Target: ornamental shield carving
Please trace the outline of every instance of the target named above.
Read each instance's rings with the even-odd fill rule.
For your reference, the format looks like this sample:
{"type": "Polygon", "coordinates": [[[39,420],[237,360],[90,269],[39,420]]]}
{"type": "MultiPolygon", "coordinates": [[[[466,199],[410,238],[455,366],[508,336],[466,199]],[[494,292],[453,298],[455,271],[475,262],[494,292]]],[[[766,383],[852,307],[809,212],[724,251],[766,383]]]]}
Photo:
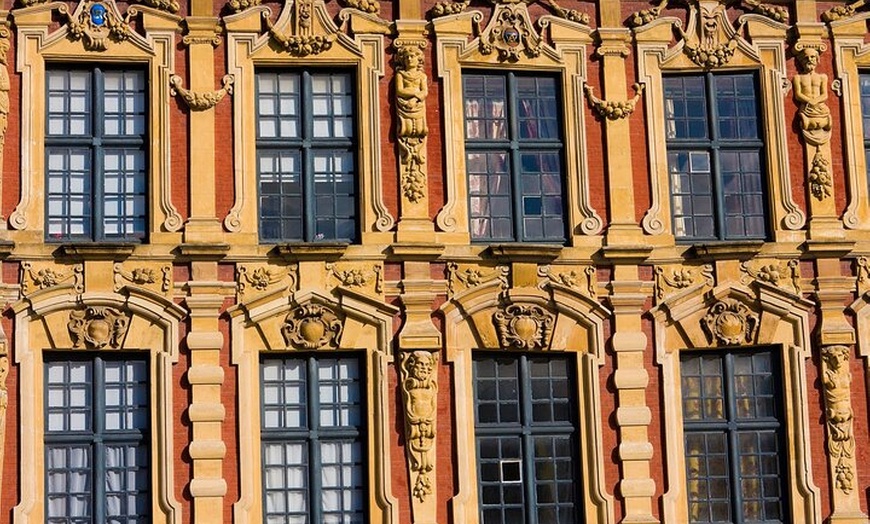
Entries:
{"type": "Polygon", "coordinates": [[[713,341],[717,341],[723,345],[739,345],[752,342],[758,327],[759,321],[758,315],[751,311],[745,304],[733,299],[724,299],[712,305],[702,320],[702,324],[713,341]]]}
{"type": "Polygon", "coordinates": [[[129,321],[123,313],[117,309],[106,307],[90,307],[84,310],[70,311],[68,326],[74,348],[86,347],[90,349],[101,349],[108,346],[112,348],[119,348],[128,329],[129,321]]]}
{"type": "Polygon", "coordinates": [[[288,346],[293,346],[305,349],[317,349],[325,347],[338,347],[343,327],[342,322],[334,312],[325,306],[314,304],[310,304],[299,307],[287,315],[282,329],[282,333],[288,346]]]}
{"type": "Polygon", "coordinates": [[[553,327],[555,317],[540,306],[511,304],[492,316],[498,332],[500,345],[504,348],[513,347],[519,349],[543,349],[547,347],[553,327]]]}

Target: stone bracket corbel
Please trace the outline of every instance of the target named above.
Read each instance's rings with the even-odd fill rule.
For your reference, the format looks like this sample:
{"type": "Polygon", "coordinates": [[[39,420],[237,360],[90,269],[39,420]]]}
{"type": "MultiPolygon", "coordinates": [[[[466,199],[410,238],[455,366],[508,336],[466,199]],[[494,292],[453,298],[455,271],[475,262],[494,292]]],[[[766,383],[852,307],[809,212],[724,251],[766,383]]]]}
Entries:
{"type": "Polygon", "coordinates": [[[183,79],[179,76],[174,74],[170,76],[171,94],[174,96],[180,95],[181,98],[192,111],[202,111],[210,109],[214,107],[228,94],[233,94],[234,77],[231,75],[225,75],[222,79],[222,85],[221,89],[215,91],[203,93],[197,93],[184,88],[182,85],[183,79]]]}
{"type": "Polygon", "coordinates": [[[633,98],[623,101],[608,101],[595,96],[593,87],[584,83],[584,92],[591,107],[598,117],[614,121],[626,118],[634,112],[637,103],[640,99],[645,88],[645,84],[635,82],[632,86],[636,94],[633,98]]]}

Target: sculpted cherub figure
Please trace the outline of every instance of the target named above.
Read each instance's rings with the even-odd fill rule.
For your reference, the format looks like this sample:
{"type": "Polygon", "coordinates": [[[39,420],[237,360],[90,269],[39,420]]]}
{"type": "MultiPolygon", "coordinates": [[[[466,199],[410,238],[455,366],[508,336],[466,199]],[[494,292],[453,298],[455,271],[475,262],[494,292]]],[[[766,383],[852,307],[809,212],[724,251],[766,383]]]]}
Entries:
{"type": "Polygon", "coordinates": [[[830,111],[826,103],[828,97],[827,84],[828,80],[827,75],[814,72],[819,62],[819,51],[811,47],[805,47],[799,50],[797,57],[798,66],[801,72],[793,77],[794,96],[800,108],[800,116],[801,126],[805,139],[813,145],[818,145],[827,141],[830,135],[831,123],[830,111]]]}

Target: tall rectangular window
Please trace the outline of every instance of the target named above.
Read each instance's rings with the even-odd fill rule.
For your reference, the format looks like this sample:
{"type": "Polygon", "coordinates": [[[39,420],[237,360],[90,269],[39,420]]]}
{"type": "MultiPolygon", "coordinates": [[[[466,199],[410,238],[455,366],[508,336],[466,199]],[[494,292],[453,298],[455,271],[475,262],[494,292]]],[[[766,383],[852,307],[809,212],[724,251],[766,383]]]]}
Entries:
{"type": "Polygon", "coordinates": [[[292,241],[333,241],[354,242],[357,238],[357,186],[355,158],[354,81],[350,73],[300,71],[294,72],[263,72],[256,74],[257,120],[257,156],[259,191],[260,239],[267,242],[292,241]]]}
{"type": "Polygon", "coordinates": [[[563,148],[561,122],[560,94],[556,77],[538,76],[509,72],[505,73],[471,73],[463,75],[466,147],[471,238],[476,241],[564,242],[566,238],[565,203],[563,196],[563,148]]]}
{"type": "Polygon", "coordinates": [[[681,356],[681,374],[689,514],[691,523],[788,523],[785,473],[784,425],[781,398],[781,373],[776,351],[768,349],[749,351],[688,353],[681,356]]]}
{"type": "Polygon", "coordinates": [[[576,380],[575,368],[566,356],[497,355],[479,351],[473,358],[475,406],[475,425],[481,522],[485,524],[575,524],[582,513],[576,506],[580,503],[577,450],[578,444],[576,380]]]}
{"type": "Polygon", "coordinates": [[[46,162],[46,234],[49,241],[92,240],[140,241],[146,237],[147,197],[147,150],[146,76],[143,70],[104,69],[98,67],[85,69],[50,68],[46,71],[47,101],[45,148],[46,162]]]}
{"type": "MultiPolygon", "coordinates": [[[[860,90],[863,131],[863,141],[865,153],[866,166],[870,166],[870,74],[865,72],[861,74],[859,78],[860,86],[860,90]]],[[[868,172],[867,180],[868,188],[868,192],[870,192],[870,172],[868,172]]]]}
{"type": "Polygon", "coordinates": [[[261,370],[262,425],[261,429],[263,478],[264,520],[266,524],[325,524],[366,523],[366,516],[364,407],[362,381],[364,374],[360,358],[347,356],[326,358],[318,355],[305,357],[262,358],[261,370]]]}
{"type": "Polygon", "coordinates": [[[671,76],[663,78],[665,101],[667,149],[674,233],[678,239],[699,241],[716,240],[764,239],[767,235],[766,192],[762,153],[763,143],[759,121],[755,74],[750,73],[726,74],[708,74],[699,75],[671,76]]]}
{"type": "Polygon", "coordinates": [[[148,364],[146,360],[129,358],[119,355],[77,356],[47,354],[44,366],[45,400],[45,468],[46,522],[50,524],[82,524],[86,523],[143,524],[150,522],[149,425],[149,401],[148,364]]]}

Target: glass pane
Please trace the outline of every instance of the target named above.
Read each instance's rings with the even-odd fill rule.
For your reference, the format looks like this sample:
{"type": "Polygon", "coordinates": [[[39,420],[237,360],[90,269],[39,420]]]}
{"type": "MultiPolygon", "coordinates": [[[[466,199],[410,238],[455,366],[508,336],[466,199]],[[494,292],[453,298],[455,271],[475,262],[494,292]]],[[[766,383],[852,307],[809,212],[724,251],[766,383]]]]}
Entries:
{"type": "Polygon", "coordinates": [[[665,102],[666,135],[668,139],[702,139],[708,137],[707,108],[706,103],[705,84],[703,76],[680,76],[663,78],[665,102]]]}
{"type": "Polygon", "coordinates": [[[466,129],[466,136],[468,140],[502,140],[508,138],[507,128],[508,124],[507,117],[506,78],[502,76],[470,74],[463,76],[464,98],[466,129]]]}

